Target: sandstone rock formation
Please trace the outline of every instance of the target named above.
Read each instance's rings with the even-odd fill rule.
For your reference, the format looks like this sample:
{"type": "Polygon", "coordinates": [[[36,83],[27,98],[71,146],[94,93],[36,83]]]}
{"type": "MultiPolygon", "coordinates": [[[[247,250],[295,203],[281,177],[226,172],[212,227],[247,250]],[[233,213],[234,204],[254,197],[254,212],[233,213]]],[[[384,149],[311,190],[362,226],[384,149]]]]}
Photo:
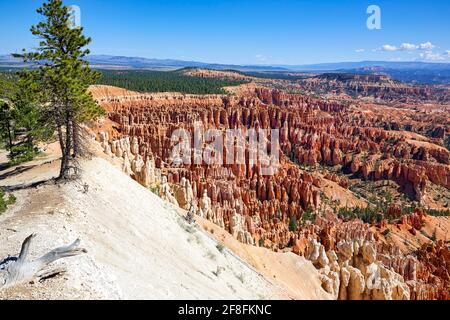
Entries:
{"type": "MultiPolygon", "coordinates": [[[[226,230],[241,242],[281,250],[292,248],[293,252],[308,257],[320,271],[324,289],[338,299],[403,299],[448,298],[444,293],[448,286],[448,261],[445,245],[423,251],[417,258],[400,253],[398,248],[382,245],[368,225],[358,220],[343,222],[332,212],[322,190],[326,179],[351,195],[349,178],[336,174],[340,172],[365,181],[394,181],[407,196],[419,202],[427,201],[430,186],[450,189],[450,152],[441,146],[450,129],[448,116],[434,115],[434,123],[429,121],[432,115],[411,113],[408,109],[398,111],[399,118],[390,118],[373,106],[360,106],[333,99],[320,99],[273,90],[257,88],[252,92],[235,95],[205,96],[157,94],[153,95],[137,94],[118,96],[103,95],[98,99],[109,113],[109,119],[113,124],[97,135],[105,153],[122,161],[124,171],[146,187],[159,185],[162,198],[188,211],[194,204],[198,214],[226,230]],[[192,160],[183,163],[173,158],[172,132],[182,128],[193,134],[200,125],[204,130],[213,129],[221,130],[238,129],[247,134],[250,129],[279,129],[280,162],[275,175],[264,175],[262,165],[251,163],[250,155],[253,151],[247,140],[243,145],[223,147],[224,163],[220,165],[194,161],[203,154],[196,151],[190,137],[189,153],[183,160],[192,160]],[[245,161],[239,164],[228,162],[228,151],[235,147],[236,154],[243,154],[245,161]],[[321,167],[325,171],[323,175],[308,169],[321,167]],[[430,132],[433,138],[427,138],[416,132],[430,132]],[[425,262],[427,256],[432,262],[425,262]],[[418,124],[423,119],[425,125],[418,124]]],[[[418,212],[403,217],[401,208],[392,205],[386,212],[381,213],[380,227],[388,223],[384,218],[398,219],[400,223],[411,226],[411,232],[420,231],[424,213],[418,212]]],[[[203,148],[207,145],[204,136],[201,140],[203,148]]]]}

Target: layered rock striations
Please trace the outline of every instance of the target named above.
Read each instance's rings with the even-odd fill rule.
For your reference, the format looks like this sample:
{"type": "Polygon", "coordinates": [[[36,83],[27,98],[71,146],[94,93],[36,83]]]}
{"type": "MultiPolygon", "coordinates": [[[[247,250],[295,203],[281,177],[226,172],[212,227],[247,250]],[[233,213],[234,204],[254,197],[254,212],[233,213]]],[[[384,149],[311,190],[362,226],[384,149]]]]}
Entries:
{"type": "MultiPolygon", "coordinates": [[[[330,172],[323,175],[313,171],[304,171],[305,167],[333,167],[365,180],[392,180],[399,184],[403,191],[418,201],[426,199],[429,184],[450,189],[450,152],[438,144],[448,134],[449,128],[438,122],[435,128],[428,124],[432,138],[419,141],[401,131],[388,130],[381,126],[381,117],[371,111],[363,112],[356,105],[336,100],[326,100],[285,93],[281,91],[258,88],[252,92],[238,95],[210,96],[171,95],[167,94],[149,95],[134,94],[128,97],[118,97],[102,93],[100,101],[109,113],[109,119],[114,124],[99,131],[99,139],[106,154],[121,159],[124,171],[146,187],[158,188],[162,198],[187,210],[193,207],[198,214],[226,230],[241,242],[281,250],[291,247],[295,253],[306,256],[321,272],[324,289],[339,299],[429,299],[448,298],[448,247],[440,243],[432,248],[423,248],[416,257],[403,255],[399,250],[381,243],[369,226],[358,220],[343,222],[326,209],[323,189],[326,180],[330,180],[345,191],[349,186],[349,180],[330,172]],[[280,162],[274,175],[263,175],[263,165],[251,163],[252,146],[246,141],[235,146],[225,145],[222,154],[224,163],[208,165],[204,162],[197,163],[192,136],[189,145],[188,163],[177,163],[172,154],[174,143],[171,135],[181,128],[193,134],[201,126],[204,132],[209,129],[229,130],[234,128],[246,134],[252,129],[279,129],[280,162]],[[227,157],[230,147],[245,157],[245,162],[238,164],[229,164],[227,157]],[[315,221],[303,223],[310,214],[315,212],[315,221]]],[[[411,224],[413,229],[419,231],[421,222],[419,212],[405,217],[393,206],[389,215],[397,215],[403,224],[411,224]]],[[[204,136],[201,140],[202,147],[207,147],[209,142],[204,136]]],[[[270,149],[269,138],[263,143],[270,149]]]]}

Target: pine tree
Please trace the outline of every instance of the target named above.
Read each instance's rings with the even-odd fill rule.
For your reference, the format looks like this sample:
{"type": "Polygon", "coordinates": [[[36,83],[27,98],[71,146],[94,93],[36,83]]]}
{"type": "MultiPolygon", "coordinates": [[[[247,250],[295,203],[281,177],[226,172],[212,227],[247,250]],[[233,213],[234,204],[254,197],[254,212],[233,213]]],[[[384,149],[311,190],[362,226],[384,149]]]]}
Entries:
{"type": "Polygon", "coordinates": [[[30,70],[22,73],[21,79],[34,79],[39,86],[41,94],[41,112],[46,115],[48,127],[52,126],[57,133],[62,153],[62,157],[60,173],[60,178],[67,178],[71,169],[76,169],[76,159],[82,155],[80,124],[97,116],[104,112],[95,102],[92,97],[87,91],[89,85],[96,82],[99,76],[97,72],[92,70],[84,59],[89,54],[89,50],[85,48],[92,40],[83,35],[83,28],[70,28],[70,17],[68,8],[62,4],[62,0],[48,0],[36,11],[44,16],[45,20],[31,27],[31,33],[40,39],[39,46],[35,52],[24,52],[21,56],[25,62],[34,62],[38,67],[34,70],[30,70]]]}
{"type": "Polygon", "coordinates": [[[12,116],[12,107],[11,102],[4,98],[0,98],[0,140],[2,143],[6,142],[6,149],[11,150],[13,142],[13,135],[11,126],[12,116]]]}
{"type": "Polygon", "coordinates": [[[12,165],[18,164],[32,159],[38,152],[35,142],[40,141],[47,140],[52,137],[52,130],[47,124],[47,116],[39,109],[40,93],[40,88],[32,76],[33,72],[24,72],[18,79],[17,74],[8,72],[0,75],[4,80],[0,79],[0,139],[2,143],[6,142],[6,149],[10,151],[8,156],[12,165]]]}
{"type": "Polygon", "coordinates": [[[294,232],[296,232],[298,227],[297,220],[298,219],[294,216],[290,219],[289,224],[289,231],[294,232]]]}
{"type": "Polygon", "coordinates": [[[0,78],[0,141],[3,145],[4,141],[6,144],[6,149],[11,150],[12,146],[13,134],[11,126],[13,118],[13,111],[11,99],[14,88],[13,83],[7,79],[1,73],[0,78]]]}

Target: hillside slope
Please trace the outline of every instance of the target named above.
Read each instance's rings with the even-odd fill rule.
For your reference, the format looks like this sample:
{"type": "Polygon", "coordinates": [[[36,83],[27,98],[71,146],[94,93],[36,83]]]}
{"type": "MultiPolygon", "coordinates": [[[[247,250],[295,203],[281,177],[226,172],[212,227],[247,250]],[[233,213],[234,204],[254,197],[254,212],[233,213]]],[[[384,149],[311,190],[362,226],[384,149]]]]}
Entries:
{"type": "MultiPolygon", "coordinates": [[[[67,267],[67,273],[41,283],[29,284],[0,292],[1,299],[192,299],[318,299],[327,297],[321,288],[314,268],[300,257],[295,261],[304,272],[311,271],[310,283],[293,294],[271,279],[267,280],[252,267],[228,250],[219,251],[216,241],[199,228],[187,225],[176,209],[128,177],[106,160],[96,157],[82,163],[83,173],[81,181],[58,186],[50,182],[35,189],[23,189],[14,192],[18,200],[15,206],[0,217],[0,257],[17,254],[24,238],[33,232],[38,234],[31,250],[32,256],[37,256],[57,246],[68,243],[80,236],[83,245],[89,252],[85,255],[68,259],[58,263],[67,267]]],[[[54,160],[44,165],[45,159],[39,164],[13,171],[1,181],[0,185],[17,185],[43,175],[47,178],[57,173],[58,161],[54,160]]]]}

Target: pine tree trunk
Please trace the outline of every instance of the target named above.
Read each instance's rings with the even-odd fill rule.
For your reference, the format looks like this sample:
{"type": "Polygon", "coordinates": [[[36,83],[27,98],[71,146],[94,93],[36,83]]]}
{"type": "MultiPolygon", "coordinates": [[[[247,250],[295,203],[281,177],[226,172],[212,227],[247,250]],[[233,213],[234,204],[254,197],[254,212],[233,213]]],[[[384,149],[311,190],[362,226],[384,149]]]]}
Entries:
{"type": "Polygon", "coordinates": [[[78,123],[73,122],[72,126],[73,146],[73,157],[76,158],[82,155],[79,153],[81,152],[80,147],[80,143],[79,128],[78,123]]]}
{"type": "Polygon", "coordinates": [[[13,156],[12,151],[13,144],[11,130],[9,120],[6,121],[6,122],[8,134],[9,142],[9,151],[10,151],[12,156],[13,156]]]}
{"type": "Polygon", "coordinates": [[[59,178],[57,179],[61,179],[66,178],[69,167],[68,162],[69,164],[68,157],[67,159],[65,152],[62,156],[60,170],[59,178]]]}
{"type": "Polygon", "coordinates": [[[64,138],[62,130],[62,125],[60,124],[58,124],[57,129],[59,142],[62,154],[66,153],[65,152],[65,147],[64,138]]]}
{"type": "Polygon", "coordinates": [[[65,175],[68,169],[68,164],[66,154],[66,145],[64,137],[63,128],[61,118],[60,120],[57,116],[56,123],[57,121],[57,127],[58,137],[62,155],[60,170],[59,178],[57,179],[62,179],[65,175]]]}
{"type": "Polygon", "coordinates": [[[73,129],[72,118],[70,112],[66,112],[65,115],[65,127],[66,131],[65,136],[65,146],[63,151],[62,149],[62,157],[59,180],[60,179],[64,179],[68,178],[70,167],[71,154],[72,150],[73,142],[73,129]]]}

